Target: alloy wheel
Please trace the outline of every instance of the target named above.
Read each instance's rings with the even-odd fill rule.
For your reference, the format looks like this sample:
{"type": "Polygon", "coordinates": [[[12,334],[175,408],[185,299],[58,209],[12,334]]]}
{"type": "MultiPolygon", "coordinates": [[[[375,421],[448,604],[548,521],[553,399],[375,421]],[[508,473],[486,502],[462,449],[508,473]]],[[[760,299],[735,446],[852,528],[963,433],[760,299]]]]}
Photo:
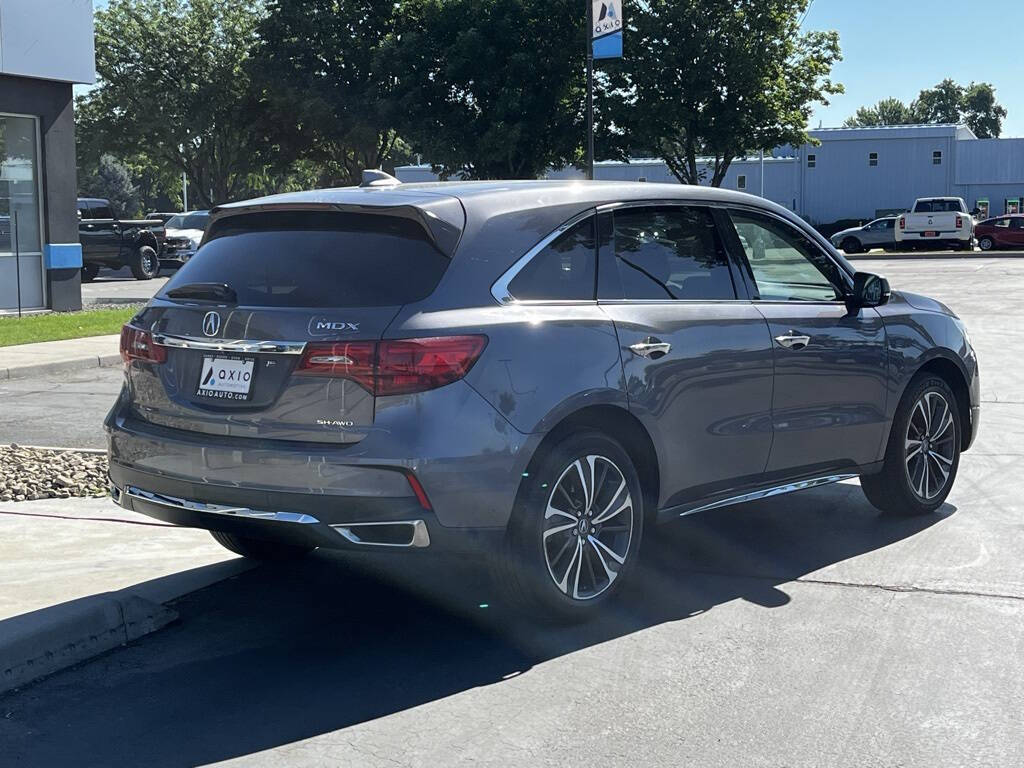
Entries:
{"type": "Polygon", "coordinates": [[[921,396],[913,408],[909,422],[905,442],[905,464],[907,476],[914,493],[925,502],[935,498],[943,491],[948,482],[955,458],[955,447],[956,433],[953,414],[949,403],[940,392],[930,391],[921,396]]]}
{"type": "Polygon", "coordinates": [[[542,540],[546,563],[550,577],[561,592],[575,600],[593,599],[608,590],[621,571],[629,554],[634,525],[634,505],[625,475],[613,461],[604,456],[588,455],[576,460],[563,470],[549,496],[545,513],[542,540]]]}

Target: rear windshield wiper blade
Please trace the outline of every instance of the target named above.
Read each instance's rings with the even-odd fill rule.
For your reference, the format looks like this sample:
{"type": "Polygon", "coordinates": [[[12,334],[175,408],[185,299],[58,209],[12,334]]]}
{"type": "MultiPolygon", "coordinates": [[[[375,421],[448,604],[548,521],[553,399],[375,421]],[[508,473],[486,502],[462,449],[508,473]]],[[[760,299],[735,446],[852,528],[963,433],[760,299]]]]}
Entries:
{"type": "Polygon", "coordinates": [[[219,301],[227,303],[237,303],[237,295],[234,289],[225,283],[189,283],[169,289],[165,294],[168,298],[177,299],[185,299],[219,301]]]}

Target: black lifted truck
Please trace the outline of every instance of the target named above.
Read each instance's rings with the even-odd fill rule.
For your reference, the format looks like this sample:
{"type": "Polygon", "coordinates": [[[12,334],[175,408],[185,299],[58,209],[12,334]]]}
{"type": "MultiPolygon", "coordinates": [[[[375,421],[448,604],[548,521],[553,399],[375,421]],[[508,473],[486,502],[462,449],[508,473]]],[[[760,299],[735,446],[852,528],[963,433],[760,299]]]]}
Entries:
{"type": "Polygon", "coordinates": [[[156,276],[160,269],[160,256],[164,246],[165,232],[164,224],[159,220],[122,220],[117,218],[109,200],[96,198],[78,198],[79,232],[83,255],[82,277],[84,282],[94,280],[101,266],[117,269],[127,265],[136,279],[147,280],[156,276]]]}

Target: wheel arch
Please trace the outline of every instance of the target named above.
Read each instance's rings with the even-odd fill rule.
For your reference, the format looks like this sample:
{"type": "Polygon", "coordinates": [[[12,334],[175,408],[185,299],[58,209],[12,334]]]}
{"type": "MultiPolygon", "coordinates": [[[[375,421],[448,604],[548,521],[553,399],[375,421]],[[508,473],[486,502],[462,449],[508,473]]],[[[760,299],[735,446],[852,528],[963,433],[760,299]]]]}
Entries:
{"type": "Polygon", "coordinates": [[[160,248],[158,239],[154,233],[148,230],[142,230],[136,238],[133,244],[133,249],[137,251],[139,249],[144,246],[149,246],[155,248],[159,257],[160,248]]]}
{"type": "Polygon", "coordinates": [[[959,364],[950,358],[943,356],[937,356],[931,358],[918,367],[907,383],[901,396],[901,401],[907,390],[914,380],[923,374],[937,376],[947,383],[954,395],[961,424],[961,450],[966,450],[970,443],[970,433],[967,427],[971,422],[971,412],[970,391],[967,376],[959,364]]]}
{"type": "MultiPolygon", "coordinates": [[[[538,464],[552,447],[571,434],[585,430],[599,431],[620,442],[632,460],[639,476],[645,499],[645,511],[653,520],[660,494],[660,469],[654,443],[647,430],[639,420],[625,408],[617,405],[600,404],[585,407],[566,415],[548,431],[532,454],[527,466],[526,473],[534,472],[538,464]]],[[[520,484],[520,494],[524,484],[520,484]]]]}

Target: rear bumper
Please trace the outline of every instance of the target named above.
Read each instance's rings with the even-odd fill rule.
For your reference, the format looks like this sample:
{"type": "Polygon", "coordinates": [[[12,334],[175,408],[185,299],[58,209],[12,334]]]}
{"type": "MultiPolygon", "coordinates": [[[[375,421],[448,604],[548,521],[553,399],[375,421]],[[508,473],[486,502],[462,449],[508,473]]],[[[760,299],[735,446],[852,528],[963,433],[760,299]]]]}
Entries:
{"type": "Polygon", "coordinates": [[[897,235],[895,244],[911,242],[916,243],[933,243],[937,244],[946,243],[955,243],[966,244],[972,239],[973,235],[962,231],[939,231],[937,235],[925,237],[923,233],[915,232],[907,232],[897,235]]]}

